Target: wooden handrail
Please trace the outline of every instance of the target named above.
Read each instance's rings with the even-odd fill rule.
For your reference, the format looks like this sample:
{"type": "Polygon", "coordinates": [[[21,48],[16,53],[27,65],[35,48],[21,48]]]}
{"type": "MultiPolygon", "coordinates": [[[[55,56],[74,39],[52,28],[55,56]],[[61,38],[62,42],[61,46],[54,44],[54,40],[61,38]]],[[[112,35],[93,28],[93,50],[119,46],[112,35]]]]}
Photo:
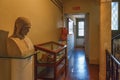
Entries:
{"type": "Polygon", "coordinates": [[[120,63],[112,54],[110,55],[114,62],[116,62],[120,67],[120,63]]]}
{"type": "Polygon", "coordinates": [[[106,51],[106,80],[120,80],[119,76],[120,74],[119,70],[120,64],[120,62],[116,59],[114,55],[112,54],[107,50],[106,51]]]}
{"type": "Polygon", "coordinates": [[[115,63],[117,63],[120,67],[120,62],[113,56],[115,55],[113,55],[107,50],[106,49],[106,54],[110,54],[109,55],[115,63]]]}

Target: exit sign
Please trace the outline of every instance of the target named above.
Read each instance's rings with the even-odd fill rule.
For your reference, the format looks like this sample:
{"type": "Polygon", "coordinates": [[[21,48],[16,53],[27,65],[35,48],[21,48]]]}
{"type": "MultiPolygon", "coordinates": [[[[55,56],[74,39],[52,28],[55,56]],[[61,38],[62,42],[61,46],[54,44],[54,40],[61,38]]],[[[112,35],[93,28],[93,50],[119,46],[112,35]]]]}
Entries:
{"type": "Polygon", "coordinates": [[[76,6],[71,8],[74,10],[80,10],[80,6],[76,6]]]}

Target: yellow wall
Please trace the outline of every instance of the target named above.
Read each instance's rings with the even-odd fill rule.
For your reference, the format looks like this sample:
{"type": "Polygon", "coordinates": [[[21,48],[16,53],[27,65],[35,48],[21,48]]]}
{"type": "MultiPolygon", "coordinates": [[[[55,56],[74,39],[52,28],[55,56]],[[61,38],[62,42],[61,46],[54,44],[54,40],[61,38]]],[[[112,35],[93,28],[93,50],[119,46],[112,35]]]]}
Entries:
{"type": "Polygon", "coordinates": [[[99,62],[99,52],[100,54],[99,49],[99,32],[100,22],[99,24],[100,17],[99,13],[100,7],[99,2],[96,0],[85,0],[87,1],[81,0],[65,0],[64,2],[63,0],[64,6],[64,13],[68,14],[71,13],[89,13],[89,31],[87,40],[88,46],[87,51],[86,51],[89,56],[89,60],[91,64],[98,64],[99,62]],[[75,7],[78,6],[80,7],[80,10],[73,10],[73,7],[75,7]]]}
{"type": "MultiPolygon", "coordinates": [[[[59,27],[62,27],[61,22],[62,17],[62,13],[59,8],[54,5],[50,0],[0,0],[0,30],[10,31],[9,32],[9,37],[12,34],[14,26],[15,19],[20,16],[29,18],[32,23],[32,27],[29,34],[28,35],[34,44],[36,44],[48,41],[58,41],[60,34],[59,27]]],[[[1,60],[0,58],[0,80],[10,80],[10,75],[8,74],[10,65],[8,63],[10,62],[3,60],[5,59],[1,60]]]]}
{"type": "Polygon", "coordinates": [[[62,18],[62,14],[58,7],[57,7],[49,0],[16,0],[18,1],[14,0],[1,0],[0,3],[0,17],[1,15],[0,22],[0,29],[5,30],[10,32],[9,36],[10,35],[11,35],[13,31],[14,23],[15,19],[19,16],[21,16],[26,17],[30,19],[32,23],[32,28],[29,34],[29,36],[35,44],[38,43],[45,42],[51,40],[58,40],[59,36],[59,31],[58,33],[59,28],[57,27],[62,27],[62,25],[58,25],[58,23],[60,23],[62,18]]]}

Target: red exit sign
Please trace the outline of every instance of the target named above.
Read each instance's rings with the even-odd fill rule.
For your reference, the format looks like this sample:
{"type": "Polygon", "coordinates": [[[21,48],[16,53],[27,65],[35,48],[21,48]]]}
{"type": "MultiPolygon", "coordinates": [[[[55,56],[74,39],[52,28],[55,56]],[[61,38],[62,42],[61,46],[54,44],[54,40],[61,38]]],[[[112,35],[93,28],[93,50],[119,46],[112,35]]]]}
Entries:
{"type": "Polygon", "coordinates": [[[71,8],[74,10],[80,10],[80,6],[76,6],[71,8]]]}

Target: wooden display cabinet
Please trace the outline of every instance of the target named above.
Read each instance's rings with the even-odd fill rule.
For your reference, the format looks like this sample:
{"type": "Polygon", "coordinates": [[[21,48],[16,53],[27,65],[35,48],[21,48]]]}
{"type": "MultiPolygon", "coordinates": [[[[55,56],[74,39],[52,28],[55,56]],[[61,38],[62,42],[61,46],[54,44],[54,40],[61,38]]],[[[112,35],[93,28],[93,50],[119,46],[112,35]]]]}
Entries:
{"type": "Polygon", "coordinates": [[[60,44],[56,42],[50,41],[52,42],[42,43],[44,44],[39,44],[35,45],[35,50],[37,51],[37,55],[36,53],[34,57],[35,73],[34,72],[35,76],[35,80],[39,79],[46,80],[57,80],[58,77],[62,74],[64,74],[66,78],[67,72],[67,46],[62,44],[60,44]]]}

